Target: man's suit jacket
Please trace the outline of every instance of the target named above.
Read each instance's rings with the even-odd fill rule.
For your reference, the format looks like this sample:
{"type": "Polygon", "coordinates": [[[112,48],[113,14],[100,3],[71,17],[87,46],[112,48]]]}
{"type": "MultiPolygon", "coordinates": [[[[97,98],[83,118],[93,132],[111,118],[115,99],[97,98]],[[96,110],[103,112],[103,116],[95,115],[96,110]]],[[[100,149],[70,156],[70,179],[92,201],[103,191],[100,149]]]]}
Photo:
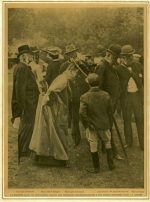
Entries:
{"type": "Polygon", "coordinates": [[[138,62],[133,62],[131,65],[132,70],[130,72],[126,66],[122,64],[118,65],[116,69],[119,77],[120,78],[121,90],[121,98],[124,99],[125,99],[125,98],[127,94],[127,90],[129,79],[132,77],[134,80],[137,86],[139,94],[142,100],[143,100],[143,83],[142,85],[143,78],[142,65],[138,62]]]}
{"type": "Polygon", "coordinates": [[[61,66],[61,62],[58,60],[54,60],[52,61],[51,61],[47,67],[46,75],[45,80],[47,81],[48,85],[49,87],[53,81],[59,74],[60,66],[61,66]]]}
{"type": "Polygon", "coordinates": [[[12,116],[13,118],[20,117],[23,111],[23,110],[27,109],[29,114],[32,114],[32,108],[35,111],[37,105],[39,93],[38,87],[35,79],[34,75],[31,70],[31,67],[27,66],[25,63],[19,62],[17,66],[15,68],[13,76],[13,84],[12,103],[11,101],[12,107],[12,116]]]}
{"type": "Polygon", "coordinates": [[[117,74],[116,69],[111,66],[107,61],[103,59],[98,66],[95,71],[95,73],[97,73],[99,75],[100,79],[99,85],[100,89],[104,90],[104,91],[108,92],[111,98],[115,97],[119,97],[120,95],[120,83],[119,78],[117,74]]]}
{"type": "Polygon", "coordinates": [[[100,90],[98,87],[93,87],[95,88],[91,88],[88,92],[81,96],[80,101],[80,109],[79,111],[82,123],[85,128],[91,128],[92,125],[95,129],[108,130],[110,127],[111,129],[113,111],[112,102],[110,97],[108,93],[100,90]]]}

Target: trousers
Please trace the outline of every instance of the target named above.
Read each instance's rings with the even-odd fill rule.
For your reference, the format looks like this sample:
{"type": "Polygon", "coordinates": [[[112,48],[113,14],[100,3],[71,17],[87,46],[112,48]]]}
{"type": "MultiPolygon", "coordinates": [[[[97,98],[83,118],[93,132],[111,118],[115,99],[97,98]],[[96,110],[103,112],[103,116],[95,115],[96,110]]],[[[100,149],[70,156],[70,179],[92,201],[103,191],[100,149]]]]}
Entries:
{"type": "Polygon", "coordinates": [[[127,145],[132,146],[133,142],[132,127],[131,125],[132,111],[134,114],[136,124],[139,141],[140,146],[143,151],[144,147],[144,118],[143,107],[143,103],[141,98],[138,92],[138,91],[133,93],[127,92],[124,98],[123,96],[121,99],[121,105],[123,114],[124,126],[124,132],[125,138],[127,145]]]}
{"type": "Polygon", "coordinates": [[[100,138],[105,146],[106,149],[110,149],[111,147],[111,135],[110,130],[102,131],[104,130],[97,129],[99,130],[91,129],[86,129],[86,138],[87,138],[90,145],[90,151],[93,152],[97,152],[98,146],[98,138],[100,138]]]}

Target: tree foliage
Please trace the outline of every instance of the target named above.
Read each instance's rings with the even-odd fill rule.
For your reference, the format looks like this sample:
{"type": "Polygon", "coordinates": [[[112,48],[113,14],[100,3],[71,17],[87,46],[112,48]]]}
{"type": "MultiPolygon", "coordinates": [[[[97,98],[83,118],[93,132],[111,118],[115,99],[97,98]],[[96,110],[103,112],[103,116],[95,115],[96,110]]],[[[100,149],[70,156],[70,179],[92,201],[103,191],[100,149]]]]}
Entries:
{"type": "Polygon", "coordinates": [[[35,43],[41,48],[46,45],[53,45],[58,46],[64,50],[66,45],[73,43],[80,48],[81,52],[86,53],[96,54],[97,52],[96,48],[98,44],[102,44],[106,46],[106,48],[113,43],[117,43],[121,45],[130,44],[136,49],[143,49],[143,37],[144,29],[143,8],[137,7],[132,8],[65,8],[29,9],[13,8],[8,10],[8,42],[10,46],[15,39],[24,41],[24,43],[29,39],[35,43]]]}

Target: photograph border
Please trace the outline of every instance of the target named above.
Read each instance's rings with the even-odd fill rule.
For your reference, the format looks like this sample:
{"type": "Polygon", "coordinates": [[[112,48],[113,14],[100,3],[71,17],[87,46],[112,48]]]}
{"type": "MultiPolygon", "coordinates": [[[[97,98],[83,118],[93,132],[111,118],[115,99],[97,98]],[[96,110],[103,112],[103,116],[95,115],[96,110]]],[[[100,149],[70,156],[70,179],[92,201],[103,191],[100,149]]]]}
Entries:
{"type": "MultiPolygon", "coordinates": [[[[3,181],[2,183],[3,195],[2,199],[22,199],[22,197],[15,197],[14,195],[17,189],[9,189],[9,194],[10,195],[6,196],[6,191],[8,194],[7,182],[8,184],[8,126],[6,125],[8,118],[7,116],[8,112],[8,105],[5,103],[8,103],[8,85],[7,87],[8,81],[8,72],[7,68],[3,68],[8,66],[7,56],[8,48],[8,43],[6,39],[8,38],[8,24],[6,14],[7,16],[7,11],[6,11],[9,6],[13,4],[15,8],[19,6],[19,8],[25,7],[32,4],[34,6],[41,3],[45,5],[50,3],[54,7],[62,4],[66,6],[65,4],[72,4],[72,3],[76,4],[85,5],[85,4],[91,6],[91,4],[101,4],[102,6],[109,5],[114,5],[120,7],[120,2],[118,3],[115,1],[107,1],[103,2],[95,1],[86,1],[82,2],[76,1],[57,1],[53,2],[43,1],[44,2],[36,1],[32,2],[26,1],[3,1],[2,12],[3,10],[2,24],[4,28],[2,34],[3,43],[2,51],[3,55],[3,62],[2,75],[5,75],[2,79],[2,89],[3,101],[2,105],[4,110],[3,113],[3,137],[2,141],[3,145],[3,149],[2,162],[3,166],[2,177],[3,181]],[[4,180],[3,178],[4,175],[4,180]]],[[[144,129],[147,135],[144,141],[145,146],[147,147],[144,153],[144,188],[144,192],[141,193],[146,196],[140,197],[134,195],[126,197],[122,195],[121,197],[111,197],[113,196],[104,197],[103,195],[99,196],[94,195],[94,200],[97,199],[140,199],[138,200],[145,199],[149,199],[149,182],[148,178],[149,174],[149,146],[149,139],[148,134],[149,128],[148,124],[149,117],[148,113],[149,105],[149,95],[148,91],[149,87],[149,71],[146,67],[144,74],[144,101],[145,99],[144,108],[145,121],[144,124],[144,129]]],[[[144,63],[147,68],[149,63],[148,56],[149,48],[147,44],[149,43],[148,30],[149,26],[148,22],[149,16],[149,1],[134,1],[130,2],[122,1],[121,7],[125,7],[133,5],[133,7],[138,5],[141,7],[144,3],[144,15],[146,18],[144,28],[144,53],[147,57],[144,58],[144,63]]],[[[61,198],[61,197],[56,198],[50,196],[45,198],[43,195],[42,199],[89,199],[93,199],[93,197],[69,197],[65,198],[65,197],[61,198]]],[[[24,197],[24,199],[31,200],[37,199],[41,199],[41,197],[24,197]]],[[[34,194],[39,193],[39,189],[34,190],[34,194]]],[[[63,194],[62,189],[56,188],[56,190],[61,190],[59,194],[63,194]]],[[[92,189],[86,189],[88,193],[92,189]]],[[[101,192],[105,190],[105,189],[100,188],[101,192]]],[[[140,193],[140,189],[137,189],[137,192],[140,193]]],[[[75,188],[76,191],[81,189],[75,188]]],[[[129,190],[129,194],[132,194],[129,190]]]]}

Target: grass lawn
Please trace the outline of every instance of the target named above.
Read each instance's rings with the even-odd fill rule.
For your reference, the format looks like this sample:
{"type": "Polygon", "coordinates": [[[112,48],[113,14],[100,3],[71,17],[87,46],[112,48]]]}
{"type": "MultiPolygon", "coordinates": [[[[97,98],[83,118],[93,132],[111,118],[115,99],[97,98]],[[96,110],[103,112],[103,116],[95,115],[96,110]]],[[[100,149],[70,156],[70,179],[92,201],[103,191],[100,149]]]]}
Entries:
{"type": "MultiPolygon", "coordinates": [[[[34,162],[31,159],[23,157],[20,164],[18,167],[17,154],[17,130],[13,128],[10,121],[11,115],[11,106],[10,106],[12,91],[12,70],[9,70],[9,80],[8,91],[9,95],[8,106],[9,110],[8,125],[8,187],[11,188],[144,188],[144,158],[143,151],[141,151],[138,141],[136,128],[135,123],[132,123],[133,129],[134,144],[132,148],[126,149],[128,156],[129,162],[129,166],[126,161],[127,160],[121,161],[115,160],[116,169],[112,171],[109,170],[107,165],[106,158],[106,154],[101,154],[101,149],[99,146],[99,155],[101,167],[101,173],[97,174],[94,174],[86,172],[85,167],[92,167],[92,163],[91,156],[83,127],[80,127],[82,136],[81,142],[78,147],[74,147],[70,134],[69,137],[69,153],[71,168],[51,167],[39,165],[34,162]]],[[[115,129],[114,130],[114,137],[118,152],[123,158],[124,156],[115,129]]],[[[123,132],[123,119],[116,117],[116,118],[122,137],[124,144],[125,142],[123,132]]]]}

